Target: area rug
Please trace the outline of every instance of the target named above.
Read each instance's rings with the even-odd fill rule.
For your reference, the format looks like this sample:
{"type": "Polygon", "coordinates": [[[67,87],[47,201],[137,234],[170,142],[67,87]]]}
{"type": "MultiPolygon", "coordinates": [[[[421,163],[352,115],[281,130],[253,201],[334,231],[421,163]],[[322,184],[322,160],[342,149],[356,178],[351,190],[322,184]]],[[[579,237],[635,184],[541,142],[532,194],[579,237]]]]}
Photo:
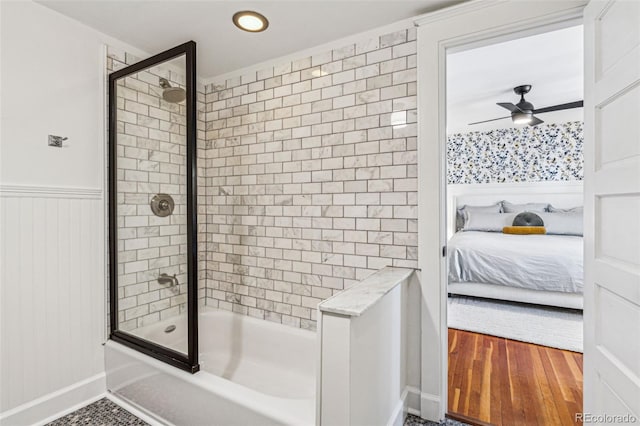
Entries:
{"type": "Polygon", "coordinates": [[[460,296],[453,296],[448,299],[448,327],[485,334],[577,352],[583,352],[583,320],[582,311],[525,304],[460,296]]]}

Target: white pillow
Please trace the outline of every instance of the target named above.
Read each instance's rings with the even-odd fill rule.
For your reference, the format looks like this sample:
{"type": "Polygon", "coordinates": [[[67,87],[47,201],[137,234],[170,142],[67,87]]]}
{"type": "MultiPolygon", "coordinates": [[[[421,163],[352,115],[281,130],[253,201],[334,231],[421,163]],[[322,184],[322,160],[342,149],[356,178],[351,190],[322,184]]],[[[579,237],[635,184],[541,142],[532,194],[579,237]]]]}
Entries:
{"type": "Polygon", "coordinates": [[[583,215],[581,211],[579,212],[566,212],[544,213],[539,213],[539,216],[543,219],[545,228],[547,234],[566,235],[570,235],[583,236],[583,215]]]}
{"type": "Polygon", "coordinates": [[[486,206],[481,206],[465,205],[462,207],[457,209],[456,226],[456,230],[459,230],[463,228],[466,220],[466,216],[467,212],[484,213],[498,213],[502,212],[502,206],[501,202],[495,203],[497,204],[486,206]]]}
{"type": "Polygon", "coordinates": [[[493,213],[467,211],[463,231],[501,232],[505,226],[511,226],[516,215],[517,214],[493,213]]]}
{"type": "Polygon", "coordinates": [[[503,212],[508,213],[520,213],[525,211],[538,213],[541,212],[547,212],[548,210],[549,204],[545,203],[535,203],[517,204],[513,204],[504,200],[502,203],[503,208],[503,212]]]}

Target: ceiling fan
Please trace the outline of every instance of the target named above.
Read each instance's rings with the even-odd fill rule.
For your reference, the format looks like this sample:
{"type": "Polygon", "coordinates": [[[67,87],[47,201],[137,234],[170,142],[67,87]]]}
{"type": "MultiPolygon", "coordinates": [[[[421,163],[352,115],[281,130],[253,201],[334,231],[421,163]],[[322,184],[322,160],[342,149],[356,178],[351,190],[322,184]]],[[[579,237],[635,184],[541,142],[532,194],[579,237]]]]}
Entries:
{"type": "MultiPolygon", "coordinates": [[[[556,105],[538,109],[535,109],[533,105],[525,100],[524,95],[528,93],[532,87],[531,85],[523,85],[513,88],[514,92],[520,96],[520,101],[516,104],[507,102],[496,104],[510,111],[512,120],[514,124],[527,124],[530,126],[535,126],[544,122],[542,120],[533,115],[538,114],[555,111],[583,107],[583,101],[579,101],[556,105]]],[[[508,116],[471,123],[468,125],[472,125],[509,118],[508,116]]]]}

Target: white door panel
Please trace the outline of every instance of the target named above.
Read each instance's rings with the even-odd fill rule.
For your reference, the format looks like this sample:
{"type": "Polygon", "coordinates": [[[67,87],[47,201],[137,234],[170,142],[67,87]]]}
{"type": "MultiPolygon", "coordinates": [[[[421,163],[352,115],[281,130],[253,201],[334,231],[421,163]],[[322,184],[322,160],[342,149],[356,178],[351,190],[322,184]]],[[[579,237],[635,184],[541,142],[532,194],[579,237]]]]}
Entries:
{"type": "MultiPolygon", "coordinates": [[[[594,1],[585,8],[584,20],[585,26],[585,293],[584,412],[596,415],[630,415],[640,420],[640,2],[623,0],[594,1]]],[[[617,423],[621,419],[605,418],[604,423],[617,423]]]]}
{"type": "Polygon", "coordinates": [[[626,332],[631,331],[634,324],[640,323],[640,312],[635,304],[613,292],[599,285],[598,304],[596,323],[597,321],[595,337],[599,346],[598,350],[606,351],[617,358],[618,365],[623,367],[636,377],[640,377],[640,357],[635,356],[640,352],[640,339],[629,339],[626,332]],[[617,332],[610,332],[617,329],[617,332]]]}
{"type": "Polygon", "coordinates": [[[596,45],[597,46],[598,62],[596,65],[599,77],[606,73],[640,43],[640,27],[629,17],[638,16],[640,13],[640,2],[633,0],[619,0],[604,6],[605,2],[601,2],[604,7],[598,6],[602,11],[598,18],[598,24],[599,38],[596,45]]]}
{"type": "Polygon", "coordinates": [[[596,260],[594,267],[594,282],[608,282],[608,286],[609,290],[617,294],[624,295],[624,297],[636,305],[640,305],[640,278],[637,273],[633,268],[626,268],[625,264],[608,259],[610,260],[596,260]]]}
{"type": "Polygon", "coordinates": [[[636,86],[622,95],[616,97],[606,104],[600,107],[597,119],[601,124],[599,130],[599,138],[602,140],[615,140],[619,142],[613,144],[604,144],[600,146],[599,160],[601,166],[627,158],[640,155],[640,120],[636,119],[640,116],[640,86],[636,86]]]}

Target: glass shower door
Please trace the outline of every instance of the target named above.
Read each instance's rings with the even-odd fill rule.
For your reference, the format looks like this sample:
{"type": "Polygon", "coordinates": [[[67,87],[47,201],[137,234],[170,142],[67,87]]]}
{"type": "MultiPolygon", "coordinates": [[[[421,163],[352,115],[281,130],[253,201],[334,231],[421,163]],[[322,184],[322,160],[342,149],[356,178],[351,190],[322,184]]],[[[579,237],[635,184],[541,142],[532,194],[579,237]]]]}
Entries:
{"type": "Polygon", "coordinates": [[[198,371],[197,320],[196,153],[195,42],[189,42],[109,74],[109,170],[110,322],[112,339],[173,365],[192,372],[198,371]]]}

